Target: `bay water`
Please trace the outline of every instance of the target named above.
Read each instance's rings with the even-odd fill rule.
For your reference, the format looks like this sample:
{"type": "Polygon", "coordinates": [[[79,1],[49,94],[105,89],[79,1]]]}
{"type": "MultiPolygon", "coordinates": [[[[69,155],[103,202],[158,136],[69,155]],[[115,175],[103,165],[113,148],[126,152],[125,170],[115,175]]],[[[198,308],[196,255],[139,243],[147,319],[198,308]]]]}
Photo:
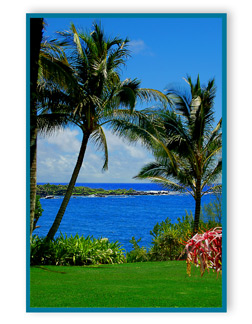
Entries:
{"type": "MultiPolygon", "coordinates": [[[[130,252],[132,245],[129,241],[133,236],[137,239],[141,238],[139,245],[149,248],[151,244],[152,238],[150,232],[157,222],[164,221],[168,216],[174,224],[178,217],[186,216],[186,210],[194,214],[195,202],[193,198],[190,194],[184,194],[171,192],[167,195],[116,196],[97,197],[93,196],[80,196],[71,198],[68,205],[56,236],[58,236],[62,233],[68,236],[78,234],[85,237],[92,236],[95,238],[108,238],[110,242],[118,241],[125,250],[130,252]]],[[[57,196],[53,199],[40,199],[41,204],[44,211],[37,224],[40,227],[33,232],[40,237],[46,236],[52,224],[64,197],[57,196]]],[[[79,183],[75,186],[83,186],[91,188],[101,188],[109,190],[116,189],[133,189],[139,191],[151,191],[156,192],[165,190],[159,184],[148,183],[79,183]]],[[[209,203],[214,198],[212,194],[208,194],[202,197],[202,205],[209,203]]],[[[53,183],[56,184],[65,184],[63,183],[53,183]]]]}

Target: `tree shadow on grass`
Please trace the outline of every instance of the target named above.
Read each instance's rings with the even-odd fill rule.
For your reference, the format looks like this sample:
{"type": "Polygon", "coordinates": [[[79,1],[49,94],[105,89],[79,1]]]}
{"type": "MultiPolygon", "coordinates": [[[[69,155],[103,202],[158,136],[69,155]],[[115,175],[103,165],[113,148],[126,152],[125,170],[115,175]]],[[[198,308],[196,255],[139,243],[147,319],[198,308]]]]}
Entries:
{"type": "Polygon", "coordinates": [[[42,270],[56,273],[65,274],[67,273],[63,271],[60,271],[52,270],[42,266],[34,266],[34,268],[38,268],[42,270]]]}

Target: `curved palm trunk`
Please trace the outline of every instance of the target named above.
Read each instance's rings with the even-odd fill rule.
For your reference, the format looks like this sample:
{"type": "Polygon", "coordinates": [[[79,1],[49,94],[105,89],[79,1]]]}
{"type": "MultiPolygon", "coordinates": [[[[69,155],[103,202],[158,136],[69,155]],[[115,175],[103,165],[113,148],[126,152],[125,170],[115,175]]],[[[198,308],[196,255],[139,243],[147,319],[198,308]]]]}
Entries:
{"type": "Polygon", "coordinates": [[[30,241],[32,237],[36,200],[36,188],[37,174],[36,170],[37,156],[37,114],[36,101],[37,101],[36,94],[37,90],[38,68],[38,64],[40,49],[40,45],[42,40],[43,22],[43,18],[31,18],[30,21],[30,241]]]}
{"type": "Polygon", "coordinates": [[[70,181],[68,185],[67,190],[59,210],[53,224],[50,229],[47,235],[47,240],[52,240],[54,237],[59,227],[67,206],[70,199],[80,170],[82,165],[87,145],[90,134],[83,134],[83,137],[80,150],[76,164],[70,181]]]}
{"type": "Polygon", "coordinates": [[[200,216],[201,208],[201,180],[202,179],[198,178],[196,184],[196,190],[195,203],[196,201],[195,208],[195,213],[194,222],[193,235],[194,235],[198,232],[200,216]]]}

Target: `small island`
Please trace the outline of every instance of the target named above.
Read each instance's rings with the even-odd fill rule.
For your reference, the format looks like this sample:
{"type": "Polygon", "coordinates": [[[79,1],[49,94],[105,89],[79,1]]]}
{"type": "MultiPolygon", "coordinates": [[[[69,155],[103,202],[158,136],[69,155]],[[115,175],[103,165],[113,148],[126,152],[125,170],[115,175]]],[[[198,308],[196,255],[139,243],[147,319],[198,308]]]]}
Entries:
{"type": "MultiPolygon", "coordinates": [[[[116,195],[116,196],[121,195],[167,195],[169,191],[137,191],[133,189],[119,189],[107,190],[100,188],[96,189],[82,186],[75,186],[73,190],[72,196],[89,196],[93,195],[97,197],[102,197],[116,195]]],[[[66,192],[67,188],[67,185],[61,185],[49,184],[50,183],[42,185],[37,185],[37,195],[41,197],[42,198],[48,197],[52,198],[55,196],[64,196],[66,192]]]]}

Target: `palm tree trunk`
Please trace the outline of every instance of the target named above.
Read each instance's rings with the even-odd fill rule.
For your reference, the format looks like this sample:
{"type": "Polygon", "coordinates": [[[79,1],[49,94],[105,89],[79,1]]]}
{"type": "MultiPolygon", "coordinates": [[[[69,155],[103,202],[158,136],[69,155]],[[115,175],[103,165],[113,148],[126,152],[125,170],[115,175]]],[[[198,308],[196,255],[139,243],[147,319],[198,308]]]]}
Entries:
{"type": "Polygon", "coordinates": [[[34,228],[34,221],[36,202],[36,192],[37,172],[37,129],[36,129],[32,132],[31,136],[32,136],[31,140],[30,153],[30,200],[30,242],[31,242],[33,230],[34,228]]]}
{"type": "Polygon", "coordinates": [[[195,205],[195,213],[194,222],[193,235],[194,235],[198,232],[200,216],[201,208],[201,178],[197,178],[196,187],[195,205]]]}
{"type": "Polygon", "coordinates": [[[54,237],[59,227],[69,201],[73,191],[78,175],[82,165],[87,145],[90,134],[83,134],[83,137],[80,150],[76,164],[70,181],[68,185],[67,190],[59,210],[53,224],[50,229],[47,235],[47,240],[52,240],[54,237]]]}
{"type": "Polygon", "coordinates": [[[43,26],[43,18],[31,18],[30,21],[30,241],[32,237],[34,217],[35,212],[36,198],[36,185],[37,177],[36,179],[37,171],[36,173],[37,153],[37,111],[36,107],[37,97],[37,89],[38,69],[38,65],[40,49],[40,45],[42,40],[43,26]]]}

